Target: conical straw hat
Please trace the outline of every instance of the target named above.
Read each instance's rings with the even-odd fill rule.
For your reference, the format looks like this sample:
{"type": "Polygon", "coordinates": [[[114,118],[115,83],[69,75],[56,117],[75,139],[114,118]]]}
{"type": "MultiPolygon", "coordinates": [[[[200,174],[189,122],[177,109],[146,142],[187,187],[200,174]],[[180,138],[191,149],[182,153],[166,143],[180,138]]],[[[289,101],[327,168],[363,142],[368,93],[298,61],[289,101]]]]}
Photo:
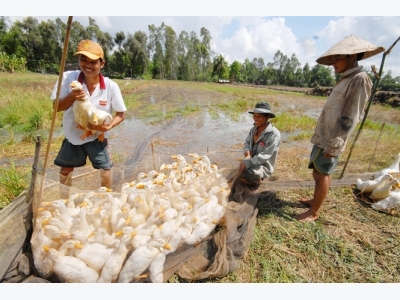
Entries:
{"type": "Polygon", "coordinates": [[[353,54],[364,53],[363,57],[358,60],[362,60],[368,58],[385,51],[385,48],[381,47],[382,46],[377,46],[369,42],[355,36],[351,35],[346,37],[332,47],[315,61],[320,64],[327,65],[331,65],[332,63],[330,56],[335,55],[349,55],[353,54]]]}

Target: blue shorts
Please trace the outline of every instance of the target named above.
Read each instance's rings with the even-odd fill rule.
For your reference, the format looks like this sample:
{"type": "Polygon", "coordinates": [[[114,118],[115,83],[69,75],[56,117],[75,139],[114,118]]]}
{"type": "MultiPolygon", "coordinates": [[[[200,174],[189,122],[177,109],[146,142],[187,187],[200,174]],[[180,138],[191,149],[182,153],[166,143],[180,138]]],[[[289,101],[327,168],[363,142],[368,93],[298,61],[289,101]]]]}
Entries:
{"type": "Polygon", "coordinates": [[[318,147],[314,145],[311,152],[310,157],[310,161],[308,167],[310,169],[314,169],[314,168],[319,172],[326,175],[329,175],[333,173],[336,166],[338,163],[339,157],[340,156],[327,158],[323,157],[324,149],[318,147]]]}
{"type": "Polygon", "coordinates": [[[81,145],[74,145],[70,143],[67,139],[64,139],[60,150],[57,156],[54,161],[54,164],[60,167],[66,167],[70,168],[81,167],[85,165],[88,157],[89,159],[95,169],[110,170],[113,164],[110,157],[108,149],[108,143],[107,138],[102,142],[97,139],[91,142],[86,143],[81,145]]]}

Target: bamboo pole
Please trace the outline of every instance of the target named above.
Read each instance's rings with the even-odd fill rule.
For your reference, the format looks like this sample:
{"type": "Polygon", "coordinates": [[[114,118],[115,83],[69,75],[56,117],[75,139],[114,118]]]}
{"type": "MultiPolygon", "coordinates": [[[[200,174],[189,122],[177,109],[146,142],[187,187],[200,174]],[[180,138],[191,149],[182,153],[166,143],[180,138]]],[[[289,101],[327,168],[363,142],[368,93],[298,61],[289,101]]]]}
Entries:
{"type": "Polygon", "coordinates": [[[369,112],[370,107],[372,103],[381,79],[383,68],[386,56],[389,55],[394,46],[395,46],[400,39],[400,36],[391,46],[390,48],[383,53],[382,59],[379,72],[380,73],[376,74],[375,68],[373,65],[372,70],[375,76],[374,84],[373,85],[371,94],[368,101],[364,116],[359,128],[351,147],[345,164],[340,175],[339,179],[342,179],[346,168],[350,159],[353,150],[356,142],[362,130],[369,112]]]}
{"type": "MultiPolygon", "coordinates": [[[[58,83],[57,87],[56,98],[54,102],[54,105],[52,119],[49,136],[44,160],[43,173],[43,179],[41,184],[40,193],[39,197],[37,199],[40,203],[43,194],[44,180],[46,173],[47,162],[50,150],[50,147],[52,139],[52,135],[54,130],[54,126],[57,114],[58,107],[59,101],[59,96],[61,87],[62,79],[64,71],[69,41],[69,36],[72,23],[72,16],[68,17],[66,32],[65,35],[64,44],[60,67],[58,83]]],[[[35,202],[34,200],[32,203],[34,212],[36,207],[40,204],[35,202]]]]}

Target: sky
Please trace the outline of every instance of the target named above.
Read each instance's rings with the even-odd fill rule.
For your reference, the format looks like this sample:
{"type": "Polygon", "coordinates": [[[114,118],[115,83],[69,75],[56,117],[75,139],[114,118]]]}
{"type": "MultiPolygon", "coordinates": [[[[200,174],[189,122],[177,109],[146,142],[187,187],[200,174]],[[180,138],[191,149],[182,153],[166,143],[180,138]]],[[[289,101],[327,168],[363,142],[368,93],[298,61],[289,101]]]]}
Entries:
{"type": "MultiPolygon", "coordinates": [[[[73,16],[73,21],[78,21],[84,26],[88,25],[89,16],[95,19],[100,29],[114,37],[116,32],[122,31],[126,34],[141,30],[148,34],[148,25],[161,26],[162,22],[172,27],[177,35],[184,31],[189,32],[194,31],[200,39],[200,30],[203,26],[210,32],[212,39],[211,48],[217,55],[222,54],[229,64],[236,60],[243,64],[245,59],[263,58],[265,63],[272,62],[275,54],[278,50],[290,58],[294,53],[303,67],[307,62],[312,68],[316,63],[316,59],[348,35],[354,35],[386,49],[393,45],[400,36],[400,16],[387,15],[394,6],[387,1],[387,5],[384,0],[369,6],[363,4],[363,8],[354,8],[345,1],[324,2],[311,0],[299,1],[280,1],[273,6],[267,2],[249,0],[243,1],[217,1],[203,0],[199,3],[173,0],[166,1],[156,0],[143,3],[139,7],[120,0],[104,1],[95,8],[84,2],[59,9],[47,6],[47,1],[40,0],[33,2],[27,1],[25,6],[18,0],[18,7],[7,7],[1,14],[9,16],[12,21],[29,16],[35,17],[40,21],[60,17],[66,24],[69,16],[73,16]]],[[[391,71],[393,77],[400,75],[400,43],[399,41],[385,57],[383,68],[384,73],[391,71]]],[[[372,64],[379,70],[383,59],[383,53],[359,62],[370,72],[372,64]]]]}

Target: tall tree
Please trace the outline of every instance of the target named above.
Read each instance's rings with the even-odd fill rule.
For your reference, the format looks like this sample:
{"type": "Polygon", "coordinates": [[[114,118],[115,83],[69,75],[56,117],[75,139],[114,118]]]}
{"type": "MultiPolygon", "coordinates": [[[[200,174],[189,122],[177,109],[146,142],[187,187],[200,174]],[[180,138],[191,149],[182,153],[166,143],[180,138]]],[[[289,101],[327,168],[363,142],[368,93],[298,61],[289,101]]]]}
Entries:
{"type": "Polygon", "coordinates": [[[122,44],[124,41],[126,37],[124,32],[122,31],[120,31],[115,34],[114,42],[118,45],[119,50],[120,48],[121,50],[122,44]]]}
{"type": "Polygon", "coordinates": [[[235,60],[230,66],[230,70],[229,77],[231,82],[240,82],[241,65],[238,61],[235,60]]]}
{"type": "Polygon", "coordinates": [[[270,63],[267,63],[267,67],[263,71],[266,82],[265,84],[269,85],[273,85],[277,84],[278,81],[277,80],[276,71],[272,62],[268,62],[270,63]]]}
{"type": "Polygon", "coordinates": [[[178,76],[178,68],[177,45],[177,37],[175,32],[172,28],[172,27],[166,25],[164,29],[165,51],[164,61],[165,69],[165,74],[167,79],[176,80],[178,76]]]}
{"type": "Polygon", "coordinates": [[[304,81],[306,86],[310,86],[311,74],[310,67],[308,63],[306,63],[302,70],[303,72],[304,81]]]}
{"type": "Polygon", "coordinates": [[[1,53],[4,49],[4,43],[3,39],[6,35],[8,30],[8,24],[7,26],[8,18],[9,17],[1,16],[0,19],[0,51],[1,53]]]}
{"type": "Polygon", "coordinates": [[[332,74],[332,70],[330,68],[320,64],[316,64],[311,70],[310,82],[309,86],[311,87],[322,86],[333,86],[335,81],[335,80],[332,74]]]}
{"type": "Polygon", "coordinates": [[[213,75],[217,76],[218,80],[222,78],[225,78],[224,74],[227,74],[229,77],[229,69],[227,61],[226,62],[225,57],[220,54],[220,55],[214,58],[213,65],[213,75]]]}
{"type": "Polygon", "coordinates": [[[147,71],[150,59],[147,44],[148,37],[145,32],[138,31],[133,34],[135,35],[128,34],[123,46],[128,58],[129,74],[132,78],[142,77],[147,71]]]}
{"type": "Polygon", "coordinates": [[[152,24],[148,25],[149,33],[149,42],[148,47],[152,55],[153,69],[153,78],[157,78],[162,79],[164,78],[165,69],[164,62],[164,51],[163,46],[165,43],[163,32],[165,26],[164,21],[159,28],[152,24]]]}
{"type": "Polygon", "coordinates": [[[212,65],[211,61],[211,57],[214,53],[211,49],[211,44],[212,38],[210,32],[204,27],[202,27],[200,31],[201,43],[199,46],[200,47],[201,59],[201,71],[200,71],[203,75],[201,76],[205,79],[207,75],[211,70],[212,65]]]}
{"type": "MultiPolygon", "coordinates": [[[[94,18],[89,17],[89,24],[85,31],[86,31],[86,37],[85,38],[95,41],[102,47],[104,52],[105,60],[107,60],[110,52],[113,48],[115,44],[113,39],[109,33],[101,31],[94,18]]],[[[107,69],[107,65],[106,63],[106,67],[107,69]]]]}
{"type": "Polygon", "coordinates": [[[188,80],[188,63],[186,60],[187,54],[189,50],[189,45],[190,41],[188,33],[185,31],[181,31],[177,40],[177,48],[178,70],[178,79],[187,80],[188,80]]]}
{"type": "Polygon", "coordinates": [[[284,84],[285,80],[285,76],[284,69],[286,64],[288,60],[287,56],[283,54],[279,49],[275,54],[273,59],[274,61],[274,67],[276,71],[276,84],[280,84],[278,85],[284,84]]]}
{"type": "Polygon", "coordinates": [[[71,63],[77,63],[77,58],[72,55],[76,52],[77,47],[79,43],[82,39],[89,39],[88,35],[87,35],[85,27],[81,25],[78,21],[73,21],[71,25],[69,43],[69,45],[67,53],[67,60],[71,63]]]}
{"type": "Polygon", "coordinates": [[[41,67],[45,72],[54,73],[58,73],[59,70],[60,60],[59,58],[62,56],[62,48],[60,48],[58,41],[58,34],[56,24],[55,22],[49,19],[47,22],[42,21],[39,25],[38,28],[40,36],[41,36],[42,42],[38,48],[38,50],[41,54],[41,60],[41,67]]]}
{"type": "Polygon", "coordinates": [[[291,86],[295,86],[297,83],[296,75],[296,71],[301,65],[297,58],[295,54],[293,53],[290,59],[286,60],[286,62],[284,66],[283,75],[283,82],[281,82],[285,85],[291,86]]]}

